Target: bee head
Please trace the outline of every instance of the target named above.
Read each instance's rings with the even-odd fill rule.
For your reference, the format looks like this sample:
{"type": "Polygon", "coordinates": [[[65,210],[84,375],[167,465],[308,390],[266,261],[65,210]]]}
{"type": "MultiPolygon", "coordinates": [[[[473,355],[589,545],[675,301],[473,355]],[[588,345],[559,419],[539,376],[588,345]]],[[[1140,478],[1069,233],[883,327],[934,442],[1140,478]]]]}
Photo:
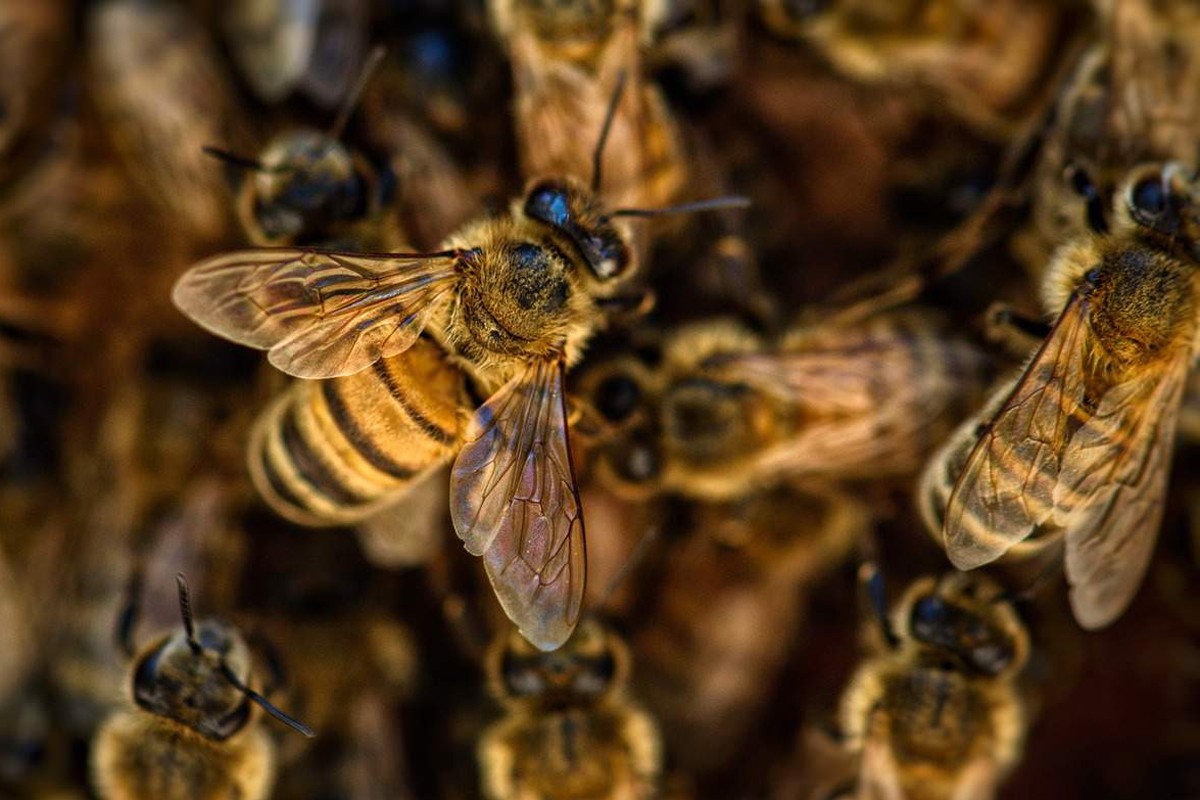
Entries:
{"type": "Polygon", "coordinates": [[[586,267],[593,278],[603,284],[625,274],[631,265],[631,252],[624,235],[603,212],[598,197],[583,184],[572,179],[548,179],[533,182],[526,193],[523,206],[524,215],[547,226],[586,267]]]}
{"type": "Polygon", "coordinates": [[[953,573],[938,581],[931,579],[920,581],[909,590],[901,606],[898,627],[917,643],[934,651],[947,654],[974,672],[993,677],[1014,672],[1022,667],[1026,659],[1027,635],[1014,609],[995,582],[974,574],[953,573]]]}
{"type": "Polygon", "coordinates": [[[279,710],[249,686],[252,659],[248,646],[234,627],[214,619],[203,619],[198,624],[193,621],[188,587],[183,575],[176,575],[183,628],[159,639],[134,660],[131,692],[135,704],[144,711],[173,720],[214,741],[224,741],[244,728],[251,718],[251,703],[255,703],[284,724],[309,737],[314,735],[311,729],[279,710]]]}
{"type": "Polygon", "coordinates": [[[257,226],[267,240],[304,244],[303,235],[332,221],[353,219],[366,213],[366,195],[363,178],[349,150],[337,140],[315,130],[299,130],[277,137],[266,146],[261,159],[262,168],[253,174],[252,215],[257,226]]]}
{"type": "Polygon", "coordinates": [[[134,665],[132,690],[134,702],[145,711],[172,719],[213,740],[222,741],[239,732],[250,720],[251,700],[226,677],[224,669],[231,670],[243,684],[249,680],[250,654],[243,640],[231,626],[213,619],[203,619],[196,625],[193,639],[182,629],[161,639],[138,658],[134,665]]]}
{"type": "Polygon", "coordinates": [[[499,696],[510,699],[529,699],[551,707],[600,699],[623,682],[628,670],[628,654],[620,640],[595,618],[585,616],[567,642],[556,651],[542,652],[529,643],[514,630],[503,639],[490,655],[493,688],[499,696]]]}

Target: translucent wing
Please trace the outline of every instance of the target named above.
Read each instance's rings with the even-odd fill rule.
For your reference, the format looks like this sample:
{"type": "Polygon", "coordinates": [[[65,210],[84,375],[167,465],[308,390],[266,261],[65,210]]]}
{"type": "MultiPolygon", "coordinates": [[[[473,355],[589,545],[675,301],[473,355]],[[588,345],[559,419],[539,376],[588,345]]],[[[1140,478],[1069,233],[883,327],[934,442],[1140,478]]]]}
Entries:
{"type": "Polygon", "coordinates": [[[407,349],[418,338],[431,305],[454,282],[458,260],[466,256],[466,251],[447,251],[425,255],[401,254],[363,255],[296,249],[256,249],[220,255],[195,265],[180,278],[173,290],[173,301],[184,313],[206,329],[240,344],[269,351],[269,361],[282,371],[300,378],[331,378],[359,372],[381,358],[393,356],[407,349]]]}
{"type": "Polygon", "coordinates": [[[1189,369],[1189,348],[1181,347],[1172,360],[1150,378],[1119,384],[1104,394],[1092,416],[1072,439],[1064,457],[1053,499],[1066,529],[1065,568],[1072,589],[1070,597],[1074,615],[1083,628],[1096,629],[1111,623],[1125,610],[1137,592],[1150,559],[1162,519],[1175,432],[1189,369]]]}
{"type": "Polygon", "coordinates": [[[720,359],[715,365],[719,375],[813,408],[816,413],[842,413],[865,412],[875,409],[874,387],[878,381],[870,366],[888,362],[889,353],[901,358],[907,357],[898,344],[894,347],[879,344],[870,357],[862,353],[848,354],[845,349],[837,348],[791,353],[746,354],[720,359]]]}
{"type": "Polygon", "coordinates": [[[802,421],[794,434],[762,454],[759,464],[766,473],[803,474],[813,471],[842,476],[908,473],[923,463],[931,432],[937,429],[947,407],[972,392],[983,361],[978,352],[967,343],[947,338],[918,337],[900,329],[887,336],[849,335],[841,342],[789,353],[740,355],[722,364],[720,373],[784,401],[802,421]]]}
{"type": "Polygon", "coordinates": [[[957,569],[971,569],[994,560],[1050,520],[1054,511],[1054,490],[1067,444],[1086,416],[1083,404],[1086,386],[1087,300],[1073,294],[1053,328],[973,448],[951,494],[946,513],[944,534],[948,557],[957,569]]]}
{"type": "Polygon", "coordinates": [[[451,513],[454,527],[470,553],[483,556],[490,580],[503,609],[528,640],[543,650],[554,650],[568,639],[578,620],[584,592],[585,572],[584,528],[569,446],[561,363],[540,360],[504,386],[479,409],[472,420],[451,476],[451,513]]]}

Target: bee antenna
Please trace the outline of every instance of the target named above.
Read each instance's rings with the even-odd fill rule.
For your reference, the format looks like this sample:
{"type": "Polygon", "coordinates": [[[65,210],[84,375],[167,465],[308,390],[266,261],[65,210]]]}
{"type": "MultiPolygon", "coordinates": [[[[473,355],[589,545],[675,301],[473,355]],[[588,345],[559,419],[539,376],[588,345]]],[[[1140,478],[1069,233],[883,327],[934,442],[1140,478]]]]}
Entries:
{"type": "Polygon", "coordinates": [[[344,100],[333,123],[328,132],[328,137],[331,142],[340,140],[345,128],[357,105],[362,93],[385,56],[386,48],[381,45],[376,45],[368,55],[354,84],[344,100]]]}
{"type": "Polygon", "coordinates": [[[654,209],[618,209],[611,212],[605,219],[613,217],[633,217],[646,218],[670,215],[696,213],[729,209],[741,209],[748,208],[751,204],[751,199],[740,196],[726,196],[654,209]]]}
{"type": "Polygon", "coordinates": [[[268,169],[260,160],[236,154],[226,150],[212,146],[206,145],[201,150],[206,154],[223,162],[239,168],[260,172],[268,172],[268,169]]]}
{"type": "Polygon", "coordinates": [[[203,648],[196,639],[188,585],[185,576],[181,573],[177,573],[176,578],[181,615],[188,644],[193,653],[198,655],[203,648]]]}
{"type": "Polygon", "coordinates": [[[593,153],[593,172],[591,186],[592,192],[599,192],[601,185],[601,169],[602,157],[615,115],[618,106],[625,87],[627,74],[625,70],[621,70],[618,75],[616,85],[608,105],[598,141],[593,153]]]}
{"type": "Polygon", "coordinates": [[[275,718],[289,727],[308,738],[315,738],[315,732],[308,726],[287,714],[272,704],[262,695],[250,688],[240,680],[223,661],[220,665],[220,669],[224,677],[237,689],[275,718]]]}
{"type": "Polygon", "coordinates": [[[598,607],[605,607],[622,583],[626,580],[631,572],[645,559],[650,547],[657,539],[659,535],[659,530],[657,526],[651,526],[643,534],[625,561],[611,578],[602,595],[598,607]]]}

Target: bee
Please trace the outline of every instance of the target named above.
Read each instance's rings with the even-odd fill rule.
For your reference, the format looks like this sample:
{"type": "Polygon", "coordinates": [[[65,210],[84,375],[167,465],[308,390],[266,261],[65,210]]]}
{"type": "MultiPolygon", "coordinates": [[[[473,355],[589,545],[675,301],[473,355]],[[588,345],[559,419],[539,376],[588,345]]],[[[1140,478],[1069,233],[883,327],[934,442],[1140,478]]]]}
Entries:
{"type": "Polygon", "coordinates": [[[927,98],[932,109],[944,108],[981,133],[998,138],[1011,138],[1045,101],[1044,78],[1053,71],[1067,23],[1073,21],[1071,3],[1046,3],[1012,0],[981,5],[965,0],[798,0],[758,0],[759,15],[770,31],[784,39],[804,41],[814,47],[839,72],[861,83],[913,89],[927,98]]]}
{"type": "Polygon", "coordinates": [[[182,629],[156,638],[132,659],[129,687],[134,708],[112,716],[96,735],[92,751],[93,782],[101,798],[214,798],[235,796],[255,800],[267,797],[274,779],[274,745],[267,732],[256,724],[254,704],[305,737],[315,735],[307,726],[283,713],[253,688],[252,653],[240,633],[227,623],[208,617],[193,623],[186,580],[177,575],[182,629]]]}
{"type": "Polygon", "coordinates": [[[880,624],[865,637],[877,646],[853,676],[842,698],[839,718],[848,748],[860,756],[857,797],[926,800],[993,797],[999,784],[1017,763],[1023,747],[1027,719],[1017,680],[1029,656],[1029,635],[1017,613],[997,584],[983,576],[954,573],[914,581],[893,610],[890,623],[883,607],[882,589],[866,567],[880,624]]]}
{"type": "Polygon", "coordinates": [[[328,132],[304,127],[272,137],[256,160],[207,145],[203,151],[235,167],[250,170],[237,195],[237,216],[245,233],[253,244],[263,246],[308,245],[336,246],[370,252],[392,249],[400,244],[398,222],[387,205],[393,177],[384,168],[371,162],[362,152],[349,148],[340,140],[362,90],[384,54],[378,47],[368,60],[353,91],[347,97],[328,132]]]}
{"type": "Polygon", "coordinates": [[[692,503],[684,534],[671,548],[660,573],[645,583],[653,587],[649,602],[629,637],[640,663],[634,689],[659,722],[667,748],[678,765],[699,777],[720,773],[733,762],[770,711],[772,695],[791,655],[804,645],[808,595],[816,583],[843,561],[870,524],[865,505],[843,493],[809,494],[778,488],[735,503],[692,503]]]}
{"type": "MultiPolygon", "coordinates": [[[[468,223],[433,253],[358,254],[294,249],[253,250],[218,256],[192,267],[174,287],[174,304],[204,328],[241,344],[268,350],[271,364],[301,379],[263,414],[250,443],[251,474],[262,495],[281,513],[299,521],[341,523],[365,517],[402,495],[418,477],[454,458],[450,488],[452,524],[470,553],[481,556],[505,613],[539,646],[551,650],[565,642],[578,619],[584,588],[583,524],[568,438],[564,378],[636,266],[625,217],[665,212],[608,208],[597,195],[598,171],[591,187],[571,177],[535,179],[505,215],[468,223]],[[463,427],[459,411],[470,408],[467,384],[486,400],[463,427]]],[[[668,208],[678,213],[746,204],[737,197],[668,208]]],[[[603,127],[597,152],[603,152],[608,126],[603,127]]]]}
{"type": "Polygon", "coordinates": [[[48,147],[46,131],[52,124],[60,98],[55,85],[68,52],[71,7],[63,0],[50,0],[43,3],[5,3],[0,10],[0,32],[4,45],[0,52],[0,97],[4,112],[0,120],[0,150],[4,163],[0,173],[0,184],[5,187],[29,174],[31,166],[40,166],[53,147],[48,147]]]}
{"type": "Polygon", "coordinates": [[[237,193],[237,216],[251,243],[262,246],[324,246],[367,252],[382,252],[397,249],[402,242],[428,246],[437,243],[466,217],[467,190],[454,164],[435,140],[401,114],[381,110],[370,118],[370,138],[389,154],[381,157],[346,145],[341,139],[363,89],[383,58],[383,48],[374,49],[328,131],[302,127],[274,136],[256,159],[207,146],[205,152],[249,173],[237,193]]]}
{"type": "Polygon", "coordinates": [[[268,103],[278,103],[294,91],[301,90],[322,106],[334,106],[346,95],[365,56],[369,6],[364,0],[237,0],[226,5],[222,20],[224,33],[236,65],[257,96],[268,103]]]}
{"type": "Polygon", "coordinates": [[[585,618],[562,648],[550,653],[539,652],[513,631],[499,637],[488,651],[486,667],[491,691],[506,708],[505,716],[484,731],[477,745],[483,795],[496,800],[523,798],[649,798],[655,795],[661,769],[661,745],[654,720],[627,695],[631,656],[627,647],[612,629],[594,618],[585,618]]]}
{"type": "Polygon", "coordinates": [[[228,223],[223,176],[203,154],[202,146],[216,140],[238,146],[243,137],[236,97],[213,45],[197,22],[182,5],[154,0],[106,0],[93,6],[88,13],[89,58],[94,94],[111,139],[130,176],[175,221],[201,237],[220,237],[228,223]]]}
{"type": "Polygon", "coordinates": [[[958,569],[973,569],[999,558],[1020,542],[1061,541],[1075,619],[1088,630],[1103,627],[1119,617],[1135,596],[1148,565],[1162,517],[1174,437],[1188,375],[1197,350],[1197,289],[1198,245],[1194,182],[1179,164],[1143,165],[1130,173],[1113,207],[1113,230],[1066,243],[1056,254],[1043,287],[1046,309],[1058,318],[1015,382],[1000,387],[975,423],[962,426],[957,444],[946,445],[923,485],[935,493],[939,482],[956,475],[943,514],[927,510],[926,518],[941,519],[946,553],[958,569]]]}
{"type": "Polygon", "coordinates": [[[600,474],[624,493],[642,497],[649,486],[701,500],[731,500],[784,481],[818,478],[843,480],[914,475],[961,408],[972,408],[982,390],[986,364],[981,352],[967,341],[941,332],[925,315],[894,313],[849,325],[802,325],[773,344],[733,323],[717,320],[685,326],[670,334],[663,343],[661,364],[652,370],[617,371],[589,382],[597,394],[583,390],[606,420],[629,426],[629,431],[601,448],[600,474]],[[649,409],[646,422],[631,416],[638,406],[649,409]],[[623,392],[632,399],[620,399],[613,392],[623,392]]]}
{"type": "Polygon", "coordinates": [[[641,42],[643,5],[631,0],[607,0],[558,5],[532,0],[489,0],[488,7],[492,22],[512,62],[515,95],[514,112],[522,174],[587,176],[601,166],[608,182],[607,193],[615,204],[660,205],[676,201],[688,180],[681,134],[662,95],[652,83],[643,81],[641,42]],[[603,165],[593,165],[593,153],[577,132],[597,129],[605,117],[607,101],[625,81],[630,84],[611,121],[612,146],[602,153],[603,165]]]}
{"type": "Polygon", "coordinates": [[[1117,189],[1133,167],[1150,162],[1190,161],[1195,155],[1197,134],[1200,130],[1200,105],[1191,89],[1200,78],[1200,54],[1194,42],[1200,29],[1200,15],[1185,5],[1119,2],[1099,5],[1101,39],[1084,52],[1072,69],[1054,111],[1055,120],[1045,139],[1032,176],[1031,221],[1013,240],[1013,251],[1036,278],[1041,279],[1057,245],[1109,225],[1105,213],[1117,189]]]}

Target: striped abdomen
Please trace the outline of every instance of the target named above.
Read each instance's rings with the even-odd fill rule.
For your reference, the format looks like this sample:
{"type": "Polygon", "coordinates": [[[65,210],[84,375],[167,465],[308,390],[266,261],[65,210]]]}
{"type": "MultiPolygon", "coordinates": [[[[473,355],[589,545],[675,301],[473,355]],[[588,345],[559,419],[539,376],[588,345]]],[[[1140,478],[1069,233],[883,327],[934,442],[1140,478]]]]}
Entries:
{"type": "Polygon", "coordinates": [[[354,375],[318,381],[299,380],[261,415],[252,434],[248,456],[251,477],[260,493],[279,514],[306,525],[344,524],[359,521],[403,493],[423,473],[448,461],[458,449],[461,434],[459,412],[465,403],[463,375],[433,343],[421,338],[411,349],[354,375]]]}

